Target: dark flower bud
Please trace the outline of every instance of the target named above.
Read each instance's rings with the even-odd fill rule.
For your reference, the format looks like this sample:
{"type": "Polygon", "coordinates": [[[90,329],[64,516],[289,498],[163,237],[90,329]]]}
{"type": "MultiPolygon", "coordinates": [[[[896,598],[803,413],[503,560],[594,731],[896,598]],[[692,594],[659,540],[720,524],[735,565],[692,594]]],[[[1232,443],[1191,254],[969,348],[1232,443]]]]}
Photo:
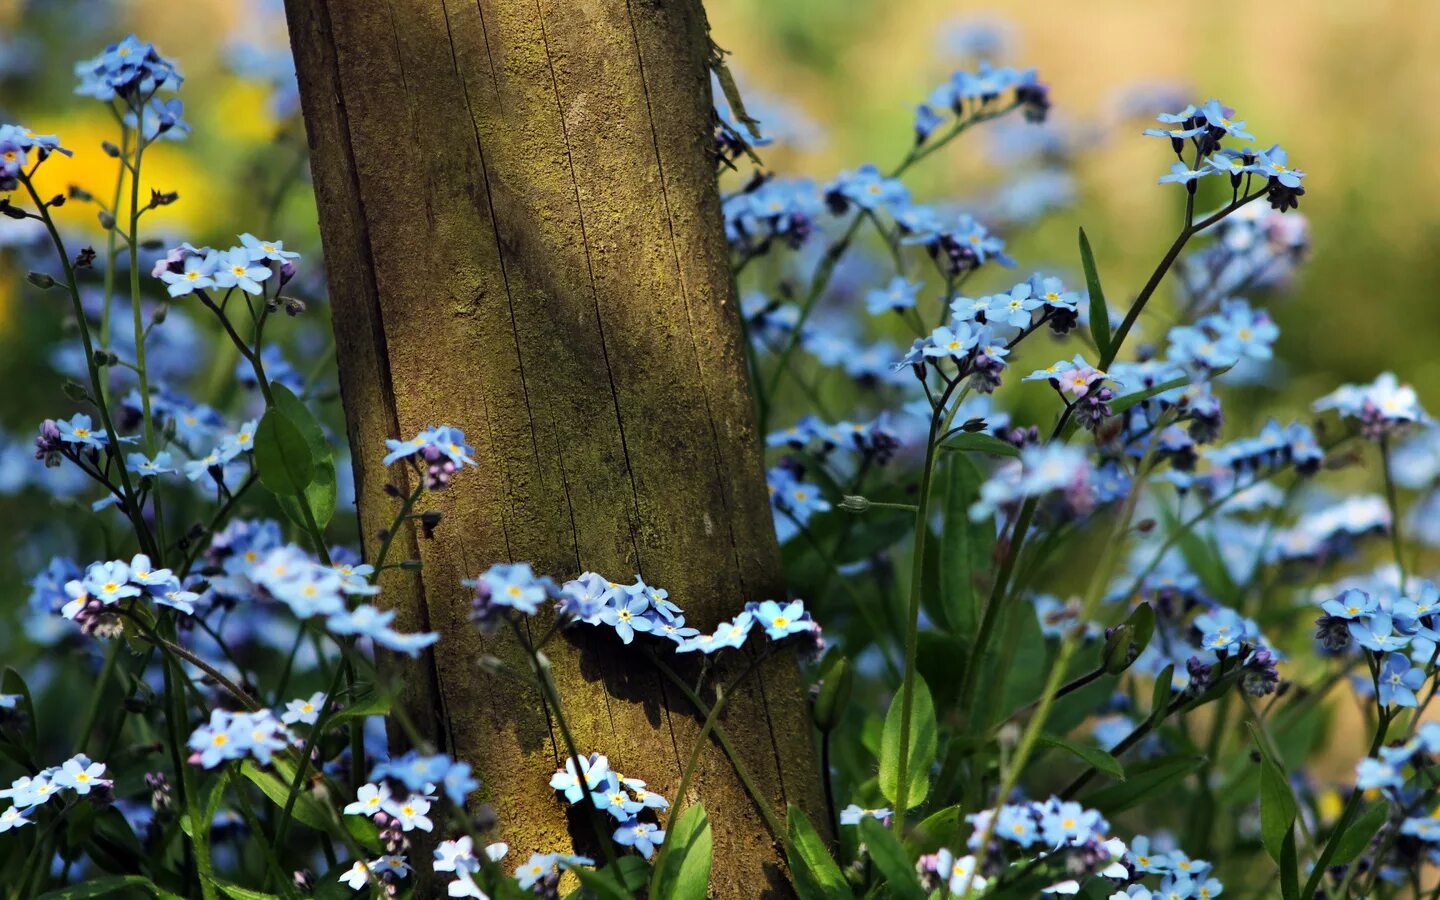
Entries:
{"type": "Polygon", "coordinates": [[[104,141],[101,145],[102,150],[108,157],[117,158],[121,155],[121,151],[119,147],[110,141],[104,141]]]}
{"type": "Polygon", "coordinates": [[[299,315],[305,312],[307,308],[305,302],[297,298],[287,296],[283,296],[279,298],[287,315],[294,317],[299,315]]]}
{"type": "Polygon", "coordinates": [[[428,540],[433,539],[435,531],[442,519],[443,515],[440,511],[433,510],[422,513],[419,517],[423,537],[428,540]]]}
{"type": "Polygon", "coordinates": [[[24,210],[12,205],[6,200],[0,200],[0,212],[6,216],[13,219],[22,219],[29,218],[31,215],[24,210]]]}
{"type": "Polygon", "coordinates": [[[87,402],[89,399],[89,394],[85,387],[76,382],[68,379],[62,386],[62,392],[70,399],[77,402],[87,402]]]}
{"type": "Polygon", "coordinates": [[[107,349],[97,348],[93,354],[93,358],[94,364],[98,367],[112,366],[118,363],[118,357],[114,352],[107,349]]]}
{"type": "Polygon", "coordinates": [[[51,276],[41,272],[33,271],[26,274],[26,278],[29,283],[42,290],[48,290],[56,285],[55,279],[51,276]]]}
{"type": "Polygon", "coordinates": [[[94,198],[92,194],[88,191],[75,184],[71,184],[68,188],[69,197],[74,200],[82,202],[91,202],[94,198]]]}
{"type": "Polygon", "coordinates": [[[74,260],[74,267],[77,269],[83,269],[90,268],[93,264],[96,258],[96,252],[93,247],[87,246],[78,252],[74,260]]]}
{"type": "Polygon", "coordinates": [[[101,211],[97,216],[98,221],[102,229],[107,231],[111,230],[115,227],[116,221],[114,215],[107,211],[101,211]]]}
{"type": "Polygon", "coordinates": [[[49,202],[47,206],[54,208],[62,207],[66,201],[66,196],[63,194],[56,194],[49,202]]]}

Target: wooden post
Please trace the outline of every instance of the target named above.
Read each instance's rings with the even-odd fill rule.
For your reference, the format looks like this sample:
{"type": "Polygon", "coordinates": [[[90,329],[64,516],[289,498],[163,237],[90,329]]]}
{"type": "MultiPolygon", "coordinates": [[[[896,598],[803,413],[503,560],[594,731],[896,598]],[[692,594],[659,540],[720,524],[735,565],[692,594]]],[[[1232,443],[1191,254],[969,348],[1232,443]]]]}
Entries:
{"type": "MultiPolygon", "coordinates": [[[[559,580],[591,568],[619,581],[640,573],[688,611],[691,624],[706,630],[750,601],[783,593],[714,174],[707,25],[697,0],[287,0],[326,258],[343,395],[367,553],[398,504],[384,493],[383,440],[444,422],[464,429],[481,465],[422,502],[445,515],[434,541],[403,534],[400,546],[423,562],[422,572],[385,572],[383,600],[400,611],[400,625],[442,633],[435,651],[403,670],[408,708],[439,747],[475,764],[512,853],[571,850],[566,814],[546,785],[565,753],[538,693],[480,671],[476,661],[487,652],[523,667],[511,640],[480,637],[467,620],[470,596],[459,582],[499,560],[527,561],[559,580]]],[[[584,627],[546,648],[580,750],[606,753],[616,769],[672,793],[700,728],[696,712],[634,647],[584,627]]],[[[792,660],[776,658],[730,703],[723,726],[781,818],[788,802],[824,819],[803,685],[792,660]]],[[[787,894],[779,846],[717,746],[710,746],[692,786],[715,825],[715,897],[787,894]]]]}

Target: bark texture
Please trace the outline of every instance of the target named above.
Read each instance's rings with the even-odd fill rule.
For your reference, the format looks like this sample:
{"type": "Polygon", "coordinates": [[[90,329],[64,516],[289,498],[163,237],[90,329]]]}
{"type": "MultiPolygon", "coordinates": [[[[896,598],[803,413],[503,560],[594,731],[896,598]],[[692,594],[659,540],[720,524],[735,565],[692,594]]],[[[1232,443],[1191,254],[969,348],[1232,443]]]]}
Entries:
{"type": "MultiPolygon", "coordinates": [[[[480,638],[467,622],[469,595],[459,582],[499,560],[527,561],[559,580],[592,568],[620,581],[638,572],[687,610],[691,624],[706,630],[744,604],[783,593],[711,160],[707,29],[698,0],[287,0],[329,277],[343,398],[356,470],[360,517],[370,554],[398,504],[383,493],[382,441],[443,422],[464,428],[481,464],[423,502],[446,516],[433,542],[403,535],[399,547],[422,560],[423,573],[386,572],[382,599],[400,610],[399,625],[441,632],[436,652],[402,669],[410,709],[439,746],[476,764],[513,854],[570,849],[572,825],[545,785],[565,751],[539,694],[478,671],[477,658],[488,651],[523,666],[510,640],[480,638]]],[[[633,647],[622,651],[612,635],[584,630],[547,648],[579,748],[607,753],[615,768],[671,795],[700,727],[695,711],[633,647]]],[[[792,661],[775,659],[730,704],[724,725],[776,810],[793,801],[823,820],[803,688],[792,661]]],[[[715,823],[715,897],[750,897],[785,892],[780,850],[717,746],[710,746],[691,786],[715,823]]],[[[594,849],[577,818],[576,846],[594,849]]]]}

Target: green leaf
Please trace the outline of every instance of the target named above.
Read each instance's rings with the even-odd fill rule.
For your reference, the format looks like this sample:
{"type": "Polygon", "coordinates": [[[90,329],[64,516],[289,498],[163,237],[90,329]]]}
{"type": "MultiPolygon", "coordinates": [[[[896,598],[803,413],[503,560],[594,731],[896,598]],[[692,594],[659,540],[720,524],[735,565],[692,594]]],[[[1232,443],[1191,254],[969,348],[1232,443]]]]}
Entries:
{"type": "Polygon", "coordinates": [[[633,900],[633,896],[611,873],[580,867],[574,867],[569,870],[577,876],[583,887],[600,900],[633,900]]]}
{"type": "Polygon", "coordinates": [[[883,876],[888,896],[905,900],[924,900],[926,894],[920,885],[913,863],[895,835],[878,820],[868,815],[860,819],[859,829],[860,835],[867,847],[872,861],[883,876]]]}
{"type": "Polygon", "coordinates": [[[313,479],[314,467],[309,446],[299,428],[279,408],[271,407],[263,416],[256,432],[254,453],[255,461],[262,484],[277,496],[296,496],[301,494],[313,479]]]}
{"type": "Polygon", "coordinates": [[[1134,630],[1132,640],[1132,651],[1137,656],[1147,648],[1155,630],[1156,618],[1153,608],[1149,602],[1141,602],[1127,619],[1127,624],[1131,625],[1134,630]]]}
{"type": "Polygon", "coordinates": [[[1109,753],[1097,747],[1082,744],[1047,733],[1042,733],[1037,740],[1040,745],[1062,749],[1072,754],[1100,772],[1120,781],[1125,781],[1125,772],[1119,761],[1109,753]]]}
{"type": "MultiPolygon", "coordinates": [[[[286,416],[302,435],[308,447],[314,469],[312,479],[302,493],[318,526],[323,530],[333,518],[338,495],[338,486],[332,449],[319,422],[303,401],[284,385],[273,382],[271,389],[275,407],[286,416]]],[[[299,507],[300,498],[286,495],[278,495],[282,510],[299,525],[306,526],[305,518],[299,507]]]]}
{"type": "Polygon", "coordinates": [[[1294,829],[1293,825],[1287,832],[1282,843],[1281,856],[1279,861],[1280,869],[1281,890],[1283,900],[1299,900],[1300,892],[1298,874],[1298,859],[1294,829]]]}
{"type": "Polygon", "coordinates": [[[665,840],[666,848],[662,855],[663,872],[659,865],[654,871],[648,896],[673,900],[706,900],[712,863],[713,835],[711,826],[703,806],[697,804],[686,808],[678,820],[668,827],[665,840]]]}
{"type": "Polygon", "coordinates": [[[1117,415],[1139,403],[1158,395],[1190,384],[1190,378],[1186,376],[1181,376],[1149,388],[1121,396],[1110,401],[1109,405],[1113,413],[1117,415]]]}
{"type": "Polygon", "coordinates": [[[796,890],[802,900],[849,900],[852,894],[840,869],[805,814],[792,803],[787,812],[787,857],[792,873],[796,890]]]}
{"type": "Polygon", "coordinates": [[[959,452],[971,452],[1018,458],[1019,450],[1012,444],[984,432],[963,432],[943,441],[941,449],[959,452]]]}
{"type": "Polygon", "coordinates": [[[18,695],[15,708],[21,721],[20,727],[10,726],[0,730],[0,749],[7,750],[6,754],[27,770],[38,768],[34,765],[37,743],[37,726],[32,697],[25,680],[15,669],[7,667],[0,682],[0,693],[18,695]],[[9,740],[13,734],[17,740],[9,740]]]}
{"type": "Polygon", "coordinates": [[[218,879],[212,879],[213,884],[224,894],[234,900],[279,900],[278,895],[243,887],[218,879]]]}
{"type": "Polygon", "coordinates": [[[328,728],[356,719],[363,719],[372,716],[384,716],[389,714],[393,697],[401,691],[402,685],[393,679],[389,683],[387,692],[374,691],[362,700],[351,704],[331,715],[325,723],[328,728]]]}
{"type": "MultiPolygon", "coordinates": [[[[906,772],[908,787],[906,793],[907,809],[918,806],[928,794],[930,770],[935,758],[937,743],[937,727],[932,698],[924,680],[917,675],[914,680],[911,710],[906,772]]],[[[889,706],[884,723],[879,758],[879,787],[885,798],[895,804],[899,786],[900,742],[904,709],[903,696],[897,695],[889,706]]]]}
{"type": "Polygon", "coordinates": [[[1152,688],[1152,699],[1149,719],[1153,722],[1158,724],[1165,717],[1173,691],[1174,665],[1169,663],[1155,679],[1152,688]]]}
{"type": "Polygon", "coordinates": [[[950,629],[968,645],[972,642],[970,638],[978,628],[982,599],[977,587],[977,579],[990,573],[995,537],[994,525],[991,521],[973,522],[967,512],[978,497],[983,477],[973,461],[965,456],[954,456],[945,461],[946,487],[943,527],[939,540],[941,597],[945,619],[950,629]]]}
{"type": "MultiPolygon", "coordinates": [[[[272,760],[273,772],[259,767],[248,759],[241,764],[241,773],[257,785],[266,796],[280,808],[284,808],[295,773],[295,765],[288,760],[276,758],[272,760]]],[[[322,832],[332,832],[334,825],[323,805],[315,798],[303,784],[292,809],[292,816],[296,821],[322,832]]],[[[360,844],[368,849],[378,852],[381,848],[376,827],[370,819],[358,816],[342,816],[342,823],[351,836],[360,844]]]]}
{"type": "Polygon", "coordinates": [[[1131,765],[1127,770],[1127,780],[1101,789],[1084,796],[1082,802],[1108,816],[1121,812],[1158,795],[1162,789],[1181,780],[1199,768],[1204,763],[1204,757],[1196,756],[1169,755],[1131,765]]]}
{"type": "Polygon", "coordinates": [[[1368,805],[1343,833],[1333,835],[1328,839],[1336,845],[1330,861],[1331,866],[1345,865],[1359,857],[1369,846],[1375,834],[1386,821],[1389,815],[1389,803],[1382,801],[1368,805]]]}
{"type": "Polygon", "coordinates": [[[122,896],[135,896],[142,892],[149,896],[169,900],[176,896],[161,889],[148,878],[137,875],[103,877],[86,881],[40,895],[36,900],[78,900],[82,898],[122,896]]]}
{"type": "Polygon", "coordinates": [[[1089,315],[1091,332],[1101,359],[1106,360],[1111,359],[1111,335],[1108,309],[1103,292],[1098,271],[1088,239],[1082,227],[1078,236],[1080,254],[1089,296],[1089,315]]]}
{"type": "Polygon", "coordinates": [[[953,805],[937,811],[926,818],[918,825],[911,829],[905,841],[916,854],[933,853],[942,847],[953,843],[958,835],[960,823],[962,819],[962,811],[959,805],[953,805]]]}
{"type": "Polygon", "coordinates": [[[1293,825],[1297,814],[1297,806],[1289,783],[1285,775],[1271,759],[1266,756],[1261,758],[1260,787],[1261,809],[1261,837],[1265,849],[1276,862],[1281,862],[1283,844],[1293,825]]]}

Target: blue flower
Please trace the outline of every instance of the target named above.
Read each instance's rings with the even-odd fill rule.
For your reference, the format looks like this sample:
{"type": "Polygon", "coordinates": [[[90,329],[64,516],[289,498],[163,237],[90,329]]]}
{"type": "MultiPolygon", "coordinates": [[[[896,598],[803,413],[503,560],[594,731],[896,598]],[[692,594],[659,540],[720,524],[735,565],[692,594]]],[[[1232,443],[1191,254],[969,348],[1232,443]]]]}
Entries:
{"type": "Polygon", "coordinates": [[[257,295],[263,292],[262,282],[266,281],[273,273],[268,267],[254,264],[248,251],[243,248],[233,248],[219,256],[213,276],[216,288],[228,289],[238,287],[248,293],[257,295]]]}
{"type": "Polygon", "coordinates": [[[1029,807],[1006,804],[1000,809],[996,822],[994,832],[996,837],[1016,843],[1023,847],[1029,847],[1039,839],[1039,832],[1035,818],[1029,807]]]}
{"type": "Polygon", "coordinates": [[[484,600],[477,599],[477,605],[482,604],[511,608],[525,615],[532,615],[538,612],[542,602],[557,593],[553,583],[549,578],[538,577],[528,563],[502,564],[493,566],[474,580],[468,580],[463,583],[477,588],[477,595],[484,593],[484,600]]]}
{"type": "Polygon", "coordinates": [[[1079,803],[1069,801],[1051,805],[1044,810],[1041,819],[1044,840],[1048,845],[1056,847],[1067,844],[1079,845],[1088,841],[1101,829],[1103,821],[1097,811],[1084,809],[1079,803]]]}
{"type": "Polygon", "coordinates": [[[1230,117],[1234,115],[1234,110],[1226,107],[1219,101],[1213,98],[1197,111],[1205,118],[1207,124],[1212,131],[1219,132],[1224,136],[1234,137],[1241,140],[1254,140],[1254,136],[1243,130],[1246,123],[1242,121],[1238,122],[1231,121],[1230,117]]]}
{"type": "Polygon", "coordinates": [[[612,626],[624,644],[632,643],[635,632],[651,632],[654,627],[655,622],[644,614],[650,610],[650,602],[642,596],[629,596],[617,600],[615,605],[606,607],[600,614],[602,623],[612,626]]]}
{"type": "Polygon", "coordinates": [[[78,795],[88,795],[92,788],[103,785],[107,786],[111,783],[103,777],[106,770],[105,763],[93,762],[82,753],[60,765],[60,769],[54,775],[52,780],[55,785],[72,789],[78,795]]]}
{"type": "Polygon", "coordinates": [[[853,803],[842,809],[839,815],[839,821],[841,825],[858,825],[863,818],[873,818],[887,823],[894,811],[888,808],[865,808],[853,803]]]}
{"type": "Polygon", "coordinates": [[[1031,324],[1033,311],[1042,305],[1042,301],[1032,295],[1032,285],[1027,281],[1015,285],[1008,293],[996,294],[989,297],[985,317],[988,323],[1009,326],[1013,328],[1023,328],[1031,324]]]}
{"type": "Polygon", "coordinates": [[[942,326],[934,330],[926,341],[923,351],[924,356],[934,358],[961,358],[976,346],[979,334],[966,322],[954,322],[952,327],[942,326]]]}
{"type": "Polygon", "coordinates": [[[1379,686],[1378,699],[1382,706],[1416,707],[1418,703],[1416,692],[1425,682],[1425,672],[1422,667],[1412,666],[1411,662],[1405,655],[1398,653],[1391,653],[1385,657],[1379,676],[1379,686]]]}
{"type": "Polygon", "coordinates": [[[70,443],[97,448],[103,448],[109,442],[105,431],[94,431],[91,416],[83,414],[76,414],[69,420],[56,420],[54,425],[58,428],[60,440],[65,443],[70,443]]]}
{"type": "Polygon", "coordinates": [[[158,277],[169,286],[167,291],[170,297],[179,297],[197,291],[217,286],[216,275],[221,263],[221,256],[215,251],[207,249],[203,255],[196,253],[186,253],[178,271],[168,270],[161,273],[158,277]]]}
{"type": "Polygon", "coordinates": [[[559,606],[562,611],[589,624],[598,624],[600,613],[608,597],[615,588],[602,576],[593,572],[585,572],[577,578],[566,582],[560,587],[559,606]]]}
{"type": "Polygon", "coordinates": [[[174,474],[179,471],[173,467],[173,459],[171,453],[167,451],[161,451],[152,459],[141,453],[131,453],[126,456],[126,465],[129,470],[143,476],[157,477],[164,474],[174,474]]]}
{"type": "Polygon", "coordinates": [[[631,819],[620,826],[614,833],[614,840],[618,845],[633,847],[647,859],[653,855],[656,847],[663,843],[666,832],[655,825],[631,819]]]}
{"type": "Polygon", "coordinates": [[[266,260],[283,263],[287,261],[301,258],[299,253],[285,250],[283,241],[267,241],[259,239],[249,233],[239,235],[242,246],[251,260],[256,261],[266,260]]]}
{"type": "Polygon", "coordinates": [[[88,594],[106,604],[116,603],[125,598],[139,596],[142,592],[141,588],[130,583],[130,570],[124,561],[95,562],[86,569],[84,585],[88,594]]]}
{"type": "Polygon", "coordinates": [[[106,101],[121,97],[133,106],[137,99],[147,97],[162,89],[177,90],[183,79],[174,63],[160,55],[153,45],[142,42],[132,34],[109,46],[102,53],[91,59],[76,63],[74,70],[81,83],[75,89],[76,94],[106,101]]]}
{"type": "Polygon", "coordinates": [[[1260,173],[1268,176],[1288,188],[1298,188],[1305,173],[1301,170],[1288,167],[1288,154],[1277,144],[1257,156],[1256,170],[1260,173]]]}
{"type": "Polygon", "coordinates": [[[591,792],[591,797],[597,809],[607,811],[615,818],[623,823],[631,821],[636,813],[643,809],[644,805],[632,799],[622,786],[620,781],[612,772],[597,789],[591,792]]]}
{"type": "Polygon", "coordinates": [[[1377,601],[1364,591],[1352,588],[1344,591],[1336,597],[1321,604],[1323,610],[1329,615],[1348,620],[1367,617],[1380,610],[1377,601]]]}
{"type": "Polygon", "coordinates": [[[753,615],[771,639],[778,640],[792,634],[811,630],[811,624],[802,600],[794,600],[783,606],[771,599],[759,603],[753,611],[753,615]]]}
{"type": "Polygon", "coordinates": [[[1391,615],[1383,612],[1378,612],[1370,616],[1360,619],[1349,621],[1348,626],[1352,638],[1364,648],[1377,652],[1387,652],[1403,648],[1410,642],[1410,636],[1399,632],[1394,629],[1391,615]]]}
{"type": "Polygon", "coordinates": [[[472,766],[462,761],[454,761],[447,769],[442,779],[442,786],[448,799],[457,806],[463,806],[468,795],[479,788],[480,783],[473,775],[472,766]]]}
{"type": "Polygon", "coordinates": [[[424,755],[412,750],[394,758],[380,762],[372,768],[368,780],[372,782],[390,781],[398,783],[413,792],[427,792],[427,786],[441,783],[453,764],[453,760],[445,754],[424,755]]]}
{"type": "Polygon", "coordinates": [[[1182,162],[1171,163],[1169,174],[1159,177],[1159,183],[1177,183],[1190,185],[1207,175],[1212,174],[1213,170],[1207,166],[1201,169],[1193,169],[1182,162]]]}
{"type": "MultiPolygon", "coordinates": [[[[192,131],[191,125],[183,120],[183,102],[177,98],[164,99],[152,98],[143,110],[143,135],[146,142],[162,137],[171,140],[184,140],[192,131]]],[[[123,123],[133,129],[141,124],[142,118],[133,108],[123,116],[123,123]]]]}
{"type": "Polygon", "coordinates": [[[1403,786],[1404,779],[1398,766],[1386,760],[1373,758],[1361,759],[1357,766],[1356,775],[1356,788],[1363,790],[1391,789],[1396,791],[1403,786]]]}
{"type": "Polygon", "coordinates": [[[912,282],[902,276],[898,275],[893,277],[884,289],[871,289],[866,296],[867,311],[873,315],[880,315],[888,312],[915,308],[917,303],[917,294],[923,286],[920,282],[912,282]]]}
{"type": "Polygon", "coordinates": [[[884,177],[873,164],[865,164],[854,171],[843,173],[825,189],[827,198],[843,212],[847,200],[865,210],[873,211],[885,206],[903,206],[909,203],[909,192],[898,179],[884,177]]]}
{"type": "Polygon", "coordinates": [[[583,759],[567,758],[563,768],[556,771],[549,783],[550,787],[560,792],[569,803],[579,803],[584,797],[586,793],[597,789],[611,773],[608,758],[600,754],[593,752],[583,759]]]}

